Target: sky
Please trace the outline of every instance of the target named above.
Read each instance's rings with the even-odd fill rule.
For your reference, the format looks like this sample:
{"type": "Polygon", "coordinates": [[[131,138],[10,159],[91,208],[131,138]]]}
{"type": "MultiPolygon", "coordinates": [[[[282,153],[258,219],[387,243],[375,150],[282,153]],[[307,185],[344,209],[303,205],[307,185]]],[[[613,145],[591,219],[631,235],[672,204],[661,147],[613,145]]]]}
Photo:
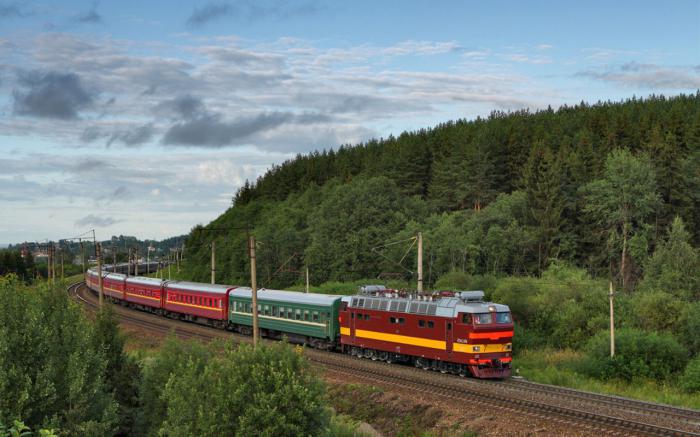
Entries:
{"type": "Polygon", "coordinates": [[[230,207],[235,192],[247,180],[254,180],[269,168],[299,154],[394,135],[460,118],[473,119],[497,111],[531,110],[660,94],[695,93],[700,87],[700,1],[647,2],[643,1],[354,1],[348,2],[260,0],[198,2],[178,1],[0,1],[0,244],[67,238],[95,229],[99,239],[122,234],[157,240],[188,232],[195,224],[209,222],[230,207]]]}

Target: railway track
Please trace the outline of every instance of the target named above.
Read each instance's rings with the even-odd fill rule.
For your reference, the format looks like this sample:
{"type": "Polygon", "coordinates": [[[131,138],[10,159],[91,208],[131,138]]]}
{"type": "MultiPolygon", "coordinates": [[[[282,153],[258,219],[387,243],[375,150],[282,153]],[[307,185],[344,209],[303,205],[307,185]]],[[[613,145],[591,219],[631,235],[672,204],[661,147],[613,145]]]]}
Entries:
{"type": "MultiPolygon", "coordinates": [[[[324,367],[331,372],[371,382],[378,385],[398,387],[455,401],[474,403],[498,409],[540,418],[555,419],[571,427],[584,429],[587,433],[623,435],[678,436],[700,436],[700,411],[553,386],[516,380],[498,382],[458,378],[433,372],[426,372],[412,367],[389,364],[359,358],[307,349],[305,354],[309,360],[324,367]]],[[[224,338],[238,342],[251,342],[251,338],[208,327],[187,323],[117,306],[117,315],[124,324],[163,334],[174,332],[178,337],[208,341],[217,338],[224,338]]],[[[80,282],[69,286],[68,292],[85,306],[94,311],[98,306],[96,297],[80,282]]]]}

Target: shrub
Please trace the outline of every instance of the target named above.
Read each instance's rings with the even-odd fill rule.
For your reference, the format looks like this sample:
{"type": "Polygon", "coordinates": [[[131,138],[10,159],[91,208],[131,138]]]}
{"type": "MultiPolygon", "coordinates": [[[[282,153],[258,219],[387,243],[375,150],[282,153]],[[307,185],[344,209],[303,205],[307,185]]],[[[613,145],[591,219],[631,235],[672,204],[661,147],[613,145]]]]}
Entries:
{"type": "Polygon", "coordinates": [[[105,381],[107,361],[103,352],[95,347],[93,342],[94,332],[78,305],[70,301],[63,288],[51,288],[44,284],[30,288],[24,285],[14,276],[0,278],[0,388],[0,420],[8,422],[22,417],[31,428],[46,427],[59,427],[69,435],[110,435],[115,428],[117,404],[105,381]]]}
{"type": "Polygon", "coordinates": [[[610,358],[609,332],[601,332],[591,339],[586,348],[588,357],[583,367],[584,371],[592,376],[603,379],[618,378],[629,381],[635,378],[648,378],[662,380],[683,369],[687,360],[686,350],[670,335],[643,331],[635,329],[621,329],[616,331],[615,356],[610,358]]]}
{"type": "Polygon", "coordinates": [[[690,361],[680,379],[680,385],[685,391],[690,392],[700,392],[700,357],[696,357],[696,358],[690,361]]]}
{"type": "Polygon", "coordinates": [[[203,366],[191,360],[172,374],[161,396],[167,403],[165,419],[160,430],[160,435],[179,436],[204,435],[268,436],[285,435],[321,435],[328,427],[330,415],[323,402],[324,386],[303,357],[285,343],[271,345],[260,345],[255,349],[249,345],[233,346],[228,344],[221,354],[213,355],[203,366]]]}

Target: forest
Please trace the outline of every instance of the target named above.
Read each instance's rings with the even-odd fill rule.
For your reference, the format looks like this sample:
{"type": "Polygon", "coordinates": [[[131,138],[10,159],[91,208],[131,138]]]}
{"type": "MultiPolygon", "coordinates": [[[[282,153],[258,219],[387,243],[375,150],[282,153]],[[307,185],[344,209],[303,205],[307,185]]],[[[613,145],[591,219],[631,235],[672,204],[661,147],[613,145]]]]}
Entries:
{"type": "Polygon", "coordinates": [[[408,246],[399,244],[382,249],[385,244],[413,237],[419,231],[424,234],[426,281],[432,286],[447,272],[463,272],[474,275],[541,275],[553,261],[583,268],[594,276],[608,278],[627,291],[637,288],[657,249],[676,218],[682,221],[690,245],[700,244],[700,119],[700,94],[696,94],[577,105],[534,112],[491,113],[490,117],[456,121],[363,144],[302,155],[270,169],[262,178],[246,184],[235,194],[231,208],[208,225],[195,227],[186,240],[189,277],[205,281],[209,277],[210,241],[216,241],[219,279],[230,284],[247,283],[249,276],[245,237],[251,233],[258,239],[258,273],[266,287],[284,287],[300,282],[301,273],[308,267],[313,285],[335,280],[385,277],[415,279],[415,249],[399,262],[408,246]]]}

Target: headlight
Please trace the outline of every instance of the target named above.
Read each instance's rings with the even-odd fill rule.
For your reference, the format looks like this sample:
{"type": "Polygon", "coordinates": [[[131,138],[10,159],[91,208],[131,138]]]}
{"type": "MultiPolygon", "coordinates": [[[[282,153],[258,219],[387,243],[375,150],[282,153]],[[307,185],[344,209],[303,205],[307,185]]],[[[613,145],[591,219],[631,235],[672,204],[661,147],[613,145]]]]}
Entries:
{"type": "Polygon", "coordinates": [[[510,343],[505,345],[505,350],[509,350],[508,351],[512,350],[512,344],[510,343]]]}
{"type": "Polygon", "coordinates": [[[472,347],[473,351],[474,352],[480,352],[480,346],[474,346],[472,347]]]}

